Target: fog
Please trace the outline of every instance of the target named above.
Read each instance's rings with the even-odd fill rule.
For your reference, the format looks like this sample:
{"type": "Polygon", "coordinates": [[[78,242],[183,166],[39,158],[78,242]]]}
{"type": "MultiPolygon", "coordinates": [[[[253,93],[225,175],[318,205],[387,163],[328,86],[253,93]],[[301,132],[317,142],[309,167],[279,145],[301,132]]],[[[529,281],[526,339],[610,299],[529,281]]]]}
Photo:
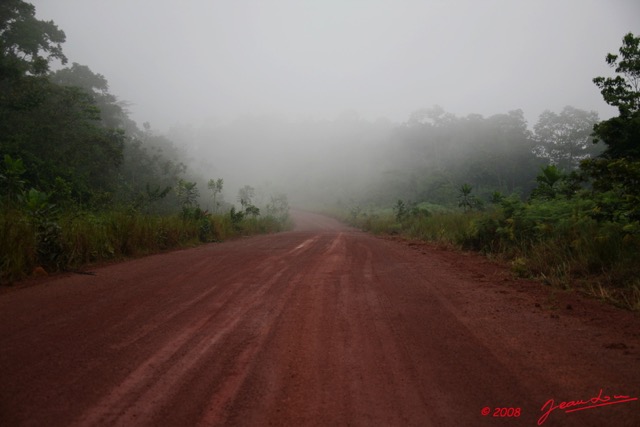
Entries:
{"type": "Polygon", "coordinates": [[[415,109],[437,104],[456,114],[496,114],[520,107],[531,120],[546,108],[556,109],[568,104],[610,115],[591,79],[609,72],[603,57],[618,48],[623,34],[639,29],[640,4],[636,0],[448,1],[312,0],[237,1],[190,0],[178,3],[164,0],[39,0],[34,2],[39,19],[53,19],[66,33],[65,51],[70,60],[89,66],[109,79],[112,93],[132,103],[131,110],[138,122],[149,121],[156,128],[165,129],[175,123],[196,123],[213,119],[230,120],[241,114],[280,114],[290,117],[332,118],[348,109],[368,119],[383,117],[402,122],[415,109]]]}
{"type": "Polygon", "coordinates": [[[625,32],[639,32],[640,3],[635,0],[435,1],[324,0],[225,1],[191,0],[180,2],[160,0],[33,0],[39,19],[52,20],[68,35],[63,48],[70,62],[85,64],[108,79],[111,93],[129,104],[130,117],[139,123],[149,122],[155,131],[164,133],[185,148],[193,171],[208,178],[223,177],[235,188],[246,183],[304,195],[310,185],[333,186],[334,195],[339,189],[340,176],[349,170],[349,182],[367,181],[382,164],[384,155],[373,148],[387,142],[394,126],[408,121],[414,111],[436,105],[459,117],[476,114],[486,117],[521,109],[530,127],[544,109],[558,111],[567,105],[598,112],[601,119],[613,116],[616,110],[605,104],[592,78],[613,75],[604,60],[607,53],[616,51],[625,32]]]}

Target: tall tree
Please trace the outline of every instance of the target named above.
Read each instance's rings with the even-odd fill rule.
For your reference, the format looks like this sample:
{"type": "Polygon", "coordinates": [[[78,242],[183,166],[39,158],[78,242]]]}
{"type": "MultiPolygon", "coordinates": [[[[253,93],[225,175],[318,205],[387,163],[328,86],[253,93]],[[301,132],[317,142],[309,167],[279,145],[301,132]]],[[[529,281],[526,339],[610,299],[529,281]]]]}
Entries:
{"type": "Polygon", "coordinates": [[[109,85],[107,80],[103,75],[92,72],[88,66],[78,64],[74,62],[71,67],[64,68],[49,75],[51,81],[62,86],[78,87],[82,89],[92,97],[100,111],[100,116],[103,126],[110,128],[118,128],[127,130],[131,134],[138,130],[135,123],[130,120],[125,108],[125,103],[119,102],[115,96],[109,92],[109,85]]]}
{"type": "Polygon", "coordinates": [[[62,51],[62,45],[65,41],[65,33],[57,27],[53,21],[42,21],[35,18],[35,6],[20,0],[3,0],[0,5],[0,79],[8,77],[17,77],[21,75],[45,75],[49,69],[49,64],[52,59],[59,59],[64,65],[66,58],[62,51]]]}
{"type": "Polygon", "coordinates": [[[598,205],[598,216],[605,219],[628,222],[624,229],[640,235],[640,38],[629,33],[624,36],[622,45],[619,51],[620,55],[608,54],[605,61],[611,66],[615,66],[617,77],[596,77],[593,82],[600,88],[604,99],[608,104],[618,107],[619,115],[596,125],[594,129],[594,137],[602,140],[608,146],[600,158],[583,162],[581,168],[592,180],[594,192],[598,205]]]}
{"type": "Polygon", "coordinates": [[[212,193],[213,205],[212,209],[216,213],[221,203],[219,198],[220,197],[223,189],[224,181],[222,178],[218,178],[217,180],[211,179],[208,182],[208,188],[212,193]]]}
{"type": "Polygon", "coordinates": [[[610,105],[618,107],[619,115],[596,125],[594,129],[594,136],[602,140],[607,146],[605,156],[609,158],[618,158],[622,157],[640,159],[640,37],[635,37],[631,32],[624,36],[622,45],[619,50],[619,55],[608,54],[605,61],[619,74],[615,77],[597,77],[593,81],[601,90],[604,100],[610,105]]]}
{"type": "Polygon", "coordinates": [[[577,169],[582,160],[597,156],[602,151],[599,146],[592,143],[592,134],[594,125],[598,122],[598,116],[596,112],[583,110],[567,105],[559,114],[548,110],[542,113],[534,127],[534,140],[536,144],[534,151],[538,157],[545,159],[551,164],[556,166],[561,170],[568,171],[577,169]]]}
{"type": "Polygon", "coordinates": [[[6,120],[1,125],[0,144],[2,153],[24,160],[27,170],[26,177],[29,185],[44,191],[52,191],[55,182],[60,179],[72,185],[72,192],[75,199],[87,202],[99,193],[112,191],[114,175],[122,159],[124,136],[122,131],[100,126],[100,112],[91,96],[79,88],[58,86],[43,80],[37,85],[28,84],[14,86],[16,90],[10,101],[1,105],[2,115],[6,120]]]}
{"type": "Polygon", "coordinates": [[[471,162],[483,167],[485,176],[490,179],[485,182],[476,183],[494,191],[498,190],[507,194],[515,192],[520,193],[527,193],[531,188],[531,180],[535,173],[537,166],[537,162],[532,152],[532,137],[522,110],[511,110],[506,114],[498,114],[485,119],[482,128],[482,133],[477,137],[483,149],[474,151],[471,162]]]}
{"type": "Polygon", "coordinates": [[[65,39],[64,33],[51,21],[41,21],[35,18],[35,7],[20,0],[5,0],[0,5],[0,155],[23,160],[26,171],[23,176],[26,188],[33,187],[41,191],[55,191],[56,187],[65,187],[65,194],[71,194],[76,201],[87,202],[91,199],[101,198],[112,190],[115,171],[121,161],[124,138],[121,130],[100,126],[100,111],[93,96],[83,88],[62,86],[52,83],[47,76],[50,61],[54,59],[66,62],[61,46],[65,39]]]}
{"type": "Polygon", "coordinates": [[[252,205],[253,200],[255,196],[255,189],[248,185],[246,185],[240,189],[239,189],[237,198],[241,205],[243,209],[246,209],[247,207],[252,205]]]}
{"type": "Polygon", "coordinates": [[[123,161],[119,169],[119,187],[115,197],[117,202],[147,211],[162,213],[174,212],[182,202],[178,195],[180,180],[184,178],[186,167],[184,163],[179,160],[185,158],[169,139],[152,131],[151,126],[145,122],[143,131],[132,131],[124,144],[123,161]],[[168,189],[176,190],[168,192],[168,189]]]}

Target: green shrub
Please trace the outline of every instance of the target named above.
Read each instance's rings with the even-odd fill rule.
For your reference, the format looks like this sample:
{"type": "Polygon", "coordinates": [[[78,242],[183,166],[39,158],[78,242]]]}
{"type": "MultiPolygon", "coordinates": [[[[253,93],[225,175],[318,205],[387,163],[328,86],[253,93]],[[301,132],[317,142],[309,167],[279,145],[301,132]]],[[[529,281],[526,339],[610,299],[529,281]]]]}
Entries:
{"type": "Polygon", "coordinates": [[[178,215],[168,216],[147,215],[130,211],[90,212],[64,212],[56,220],[37,218],[20,210],[5,210],[0,213],[0,283],[6,283],[21,279],[30,274],[35,266],[43,266],[49,272],[75,268],[90,263],[143,255],[183,246],[189,246],[203,242],[215,242],[241,235],[282,231],[293,227],[290,218],[281,215],[282,221],[272,216],[236,216],[235,220],[228,214],[210,215],[196,208],[178,215]]]}
{"type": "MultiPolygon", "coordinates": [[[[414,215],[400,200],[393,209],[369,209],[369,213],[359,212],[352,224],[364,230],[375,233],[402,234],[408,237],[466,249],[471,249],[493,254],[500,254],[512,260],[512,269],[517,276],[543,278],[546,282],[561,288],[569,288],[579,282],[598,283],[594,289],[609,289],[608,299],[622,301],[625,306],[631,308],[640,306],[638,287],[640,268],[636,257],[640,250],[640,232],[632,221],[620,220],[603,220],[592,213],[597,212],[597,204],[588,197],[560,198],[553,199],[537,198],[525,203],[516,197],[500,197],[498,206],[483,212],[472,211],[464,212],[447,211],[423,215],[414,215]]],[[[581,286],[587,289],[592,285],[581,286]]]]}
{"type": "Polygon", "coordinates": [[[12,210],[4,211],[0,210],[0,283],[5,283],[22,278],[29,274],[37,264],[37,238],[36,231],[26,215],[18,211],[12,210]]]}

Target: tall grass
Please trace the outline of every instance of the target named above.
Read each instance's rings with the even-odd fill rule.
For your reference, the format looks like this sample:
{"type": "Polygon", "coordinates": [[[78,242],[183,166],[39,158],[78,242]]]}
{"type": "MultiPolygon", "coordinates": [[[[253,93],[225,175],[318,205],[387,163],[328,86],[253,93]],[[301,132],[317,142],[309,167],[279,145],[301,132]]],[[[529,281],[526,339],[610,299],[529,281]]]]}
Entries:
{"type": "Polygon", "coordinates": [[[640,250],[640,236],[627,231],[623,223],[597,221],[588,215],[593,206],[588,202],[578,200],[558,201],[539,201],[528,203],[516,202],[512,200],[484,212],[451,212],[417,216],[410,216],[399,221],[393,214],[386,211],[360,213],[355,217],[344,213],[343,218],[353,225],[368,231],[401,235],[463,249],[470,249],[499,256],[510,261],[514,272],[521,276],[541,278],[545,283],[565,289],[578,288],[592,295],[601,297],[606,294],[606,299],[619,305],[635,310],[640,310],[640,263],[636,262],[640,250]]]}
{"type": "Polygon", "coordinates": [[[37,260],[37,240],[35,230],[32,224],[24,215],[16,211],[10,210],[5,212],[0,212],[0,281],[4,281],[7,278],[22,278],[35,267],[37,260]]]}
{"type": "Polygon", "coordinates": [[[179,247],[191,246],[204,242],[216,242],[243,235],[281,231],[291,227],[291,223],[268,216],[244,219],[234,224],[228,215],[204,215],[200,217],[168,216],[158,216],[118,211],[95,213],[82,212],[76,213],[65,213],[55,219],[55,227],[49,226],[46,233],[25,212],[14,210],[0,212],[0,283],[7,283],[24,278],[32,273],[35,267],[42,267],[49,272],[78,268],[83,265],[98,262],[139,256],[179,247]]]}

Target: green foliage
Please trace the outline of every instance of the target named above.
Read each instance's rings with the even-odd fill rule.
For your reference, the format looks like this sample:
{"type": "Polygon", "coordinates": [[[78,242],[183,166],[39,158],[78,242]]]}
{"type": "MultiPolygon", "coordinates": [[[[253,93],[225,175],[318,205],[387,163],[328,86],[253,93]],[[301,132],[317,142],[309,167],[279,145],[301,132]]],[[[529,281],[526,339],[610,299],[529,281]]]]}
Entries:
{"type": "Polygon", "coordinates": [[[0,210],[0,284],[4,283],[9,280],[21,279],[29,274],[37,264],[37,250],[38,246],[35,226],[24,213],[11,209],[0,210]]]}
{"type": "Polygon", "coordinates": [[[464,213],[474,209],[482,210],[483,204],[481,200],[475,196],[471,194],[473,187],[466,183],[459,187],[458,202],[458,206],[463,208],[464,213]]]}
{"type": "MultiPolygon", "coordinates": [[[[4,283],[27,276],[35,266],[57,271],[91,262],[139,255],[198,242],[211,242],[243,234],[281,230],[290,225],[285,196],[273,200],[273,215],[259,219],[260,210],[251,201],[255,194],[253,188],[246,186],[240,200],[244,211],[226,215],[211,215],[199,208],[198,179],[187,174],[183,153],[167,138],[153,133],[148,122],[141,131],[128,116],[126,105],[110,94],[107,78],[78,63],[49,74],[49,63],[53,60],[67,63],[61,48],[66,36],[54,23],[36,20],[34,6],[19,0],[6,0],[0,3],[0,160],[0,282],[4,283]]],[[[214,211],[219,210],[224,180],[209,181],[209,188],[213,193],[214,211]]]]}
{"type": "Polygon", "coordinates": [[[588,112],[567,105],[559,115],[546,109],[540,116],[538,121],[534,127],[535,132],[534,139],[536,146],[534,150],[537,156],[547,160],[561,170],[566,171],[577,169],[581,160],[597,156],[601,150],[599,146],[592,143],[591,136],[594,124],[598,122],[598,115],[595,111],[588,112]]]}
{"type": "Polygon", "coordinates": [[[289,206],[288,199],[286,195],[281,193],[271,196],[270,202],[266,207],[266,216],[274,218],[282,224],[286,224],[290,223],[289,210],[289,206]]]}
{"type": "Polygon", "coordinates": [[[420,218],[427,217],[431,215],[431,212],[426,208],[417,203],[411,203],[410,205],[411,207],[409,213],[411,218],[420,218]]]}
{"type": "MultiPolygon", "coordinates": [[[[108,83],[105,77],[92,71],[86,66],[75,63],[48,75],[48,62],[56,58],[66,63],[61,47],[65,35],[51,22],[36,21],[34,7],[19,0],[9,0],[0,7],[0,155],[20,160],[27,171],[19,177],[23,188],[33,188],[51,194],[51,198],[60,206],[100,209],[115,203],[146,212],[153,210],[170,213],[181,207],[176,195],[169,193],[169,188],[175,188],[186,168],[179,160],[180,156],[167,140],[152,134],[148,126],[142,133],[127,114],[124,104],[108,91],[108,83]]],[[[16,176],[2,174],[9,180],[9,192],[15,194],[16,176]]]]}
{"type": "Polygon", "coordinates": [[[71,67],[69,67],[58,70],[50,75],[50,80],[55,83],[63,86],[78,87],[93,95],[103,95],[112,97],[113,96],[108,94],[108,81],[103,75],[93,73],[88,66],[82,65],[74,62],[71,67]]]}
{"type": "Polygon", "coordinates": [[[607,64],[615,68],[615,72],[620,74],[613,78],[596,77],[593,81],[601,90],[604,100],[610,105],[618,107],[620,116],[626,118],[637,112],[640,107],[640,37],[635,37],[632,33],[628,33],[623,38],[623,43],[619,50],[619,55],[609,53],[606,57],[607,64]]]}
{"type": "Polygon", "coordinates": [[[118,168],[121,163],[125,137],[122,131],[101,126],[95,104],[88,94],[77,88],[56,86],[41,78],[26,78],[14,84],[11,97],[3,97],[0,90],[0,116],[5,120],[0,120],[0,144],[3,154],[22,159],[27,172],[21,176],[26,185],[50,193],[59,177],[70,186],[72,199],[81,203],[91,203],[100,199],[102,195],[113,190],[118,168]]]}
{"type": "Polygon", "coordinates": [[[603,141],[607,146],[605,153],[605,158],[619,158],[640,159],[640,37],[635,37],[631,32],[624,36],[622,45],[619,51],[620,55],[608,54],[605,61],[619,74],[614,78],[597,77],[592,81],[601,89],[601,93],[604,99],[608,104],[618,107],[619,116],[599,123],[594,128],[594,137],[603,141]]]}
{"type": "Polygon", "coordinates": [[[396,222],[392,217],[388,216],[379,215],[375,213],[363,213],[361,217],[353,224],[363,230],[376,234],[397,234],[401,232],[402,226],[396,222]]]}
{"type": "MultiPolygon", "coordinates": [[[[640,228],[627,221],[593,218],[598,208],[598,200],[591,199],[588,193],[569,198],[561,194],[548,198],[541,197],[523,201],[517,196],[502,197],[500,203],[492,209],[480,212],[445,212],[422,216],[406,215],[399,225],[397,219],[397,208],[360,214],[352,224],[373,233],[403,234],[408,237],[434,242],[442,245],[481,251],[488,254],[499,255],[511,260],[514,273],[524,277],[538,277],[553,285],[565,288],[580,286],[586,289],[598,282],[598,289],[608,289],[608,298],[629,308],[638,307],[637,290],[639,272],[636,258],[640,247],[640,228]]],[[[561,182],[553,178],[554,183],[561,182]]]]}
{"type": "MultiPolygon", "coordinates": [[[[24,189],[24,182],[19,178],[27,171],[20,159],[12,159],[9,155],[5,155],[5,169],[2,179],[6,185],[6,194],[3,195],[1,207],[8,212],[7,218],[22,222],[28,222],[33,233],[33,240],[26,238],[30,242],[35,242],[34,252],[30,254],[30,262],[24,261],[17,264],[24,267],[32,262],[36,262],[41,265],[50,266],[57,268],[62,251],[60,244],[60,228],[57,222],[58,208],[50,201],[51,195],[30,187],[28,191],[24,189]]],[[[5,231],[7,239],[15,244],[15,237],[12,233],[5,231]]],[[[7,256],[11,257],[12,248],[6,248],[7,256]]],[[[20,248],[20,244],[15,245],[20,248]]]]}
{"type": "Polygon", "coordinates": [[[383,171],[378,178],[370,181],[370,187],[357,203],[385,206],[396,202],[398,198],[405,200],[420,200],[450,207],[458,206],[459,183],[467,183],[473,187],[478,200],[489,199],[492,191],[499,191],[506,194],[514,193],[527,194],[532,188],[537,169],[544,162],[532,153],[534,143],[522,111],[518,110],[485,118],[479,115],[459,117],[446,113],[440,108],[415,112],[408,122],[395,129],[391,136],[392,144],[380,154],[383,159],[375,166],[383,171]]]}
{"type": "Polygon", "coordinates": [[[256,217],[260,215],[260,209],[253,205],[249,205],[245,207],[245,213],[247,216],[256,217]]]}
{"type": "Polygon", "coordinates": [[[600,88],[605,101],[611,105],[618,107],[619,116],[600,123],[594,127],[594,136],[603,140],[608,147],[601,157],[582,162],[581,169],[585,177],[591,180],[592,189],[590,198],[596,202],[591,216],[601,222],[614,221],[629,235],[637,237],[637,232],[640,227],[640,38],[629,32],[623,39],[623,44],[619,51],[620,55],[608,54],[606,58],[607,63],[612,66],[619,75],[614,78],[596,77],[593,82],[600,88]]]}
{"type": "Polygon", "coordinates": [[[43,218],[36,220],[25,211],[3,210],[0,215],[0,284],[8,283],[28,276],[36,266],[42,266],[49,272],[69,269],[96,262],[144,255],[173,248],[208,242],[220,241],[242,235],[282,231],[291,226],[271,218],[245,220],[241,211],[234,221],[229,215],[210,215],[200,211],[186,218],[181,215],[164,216],[140,214],[128,211],[86,212],[66,212],[59,214],[55,221],[43,218]]]}
{"type": "Polygon", "coordinates": [[[242,211],[236,211],[235,206],[232,206],[229,212],[229,217],[233,226],[238,230],[240,229],[240,225],[242,221],[244,218],[245,213],[242,211]]]}
{"type": "Polygon", "coordinates": [[[386,206],[386,209],[351,210],[348,222],[364,229],[378,233],[392,233],[497,255],[512,261],[512,269],[517,275],[539,277],[547,283],[563,288],[578,287],[633,309],[640,307],[640,272],[637,261],[640,243],[640,39],[628,33],[618,55],[607,55],[607,61],[619,75],[614,78],[594,78],[606,102],[619,108],[619,116],[596,124],[597,115],[568,106],[559,114],[547,111],[540,116],[533,135],[528,132],[521,113],[515,112],[486,119],[478,115],[459,118],[436,109],[417,112],[393,135],[395,146],[387,154],[395,168],[384,175],[384,180],[374,183],[368,206],[386,206]],[[419,216],[411,214],[410,198],[452,207],[456,204],[463,210],[419,216]],[[588,144],[593,126],[592,141],[605,143],[606,149],[588,144]],[[481,200],[491,200],[488,210],[479,211],[481,200]],[[458,187],[455,182],[466,183],[458,187]]]}
{"type": "Polygon", "coordinates": [[[243,209],[245,209],[252,204],[252,202],[255,196],[255,189],[248,185],[246,185],[238,191],[238,196],[237,198],[243,209]]]}
{"type": "Polygon", "coordinates": [[[593,179],[593,191],[591,196],[596,203],[593,215],[595,219],[623,222],[636,223],[640,221],[640,160],[633,161],[625,159],[606,159],[602,158],[583,163],[582,168],[593,179]]]}
{"type": "Polygon", "coordinates": [[[397,222],[402,222],[405,217],[407,216],[408,212],[408,210],[406,205],[403,200],[398,200],[393,208],[396,215],[395,217],[397,222]]]}
{"type": "Polygon", "coordinates": [[[62,52],[61,44],[65,42],[65,34],[51,21],[40,21],[35,18],[35,6],[20,0],[4,0],[0,5],[0,79],[8,76],[15,77],[26,74],[37,75],[42,75],[47,73],[51,59],[57,59],[65,64],[66,58],[62,52]]]}
{"type": "Polygon", "coordinates": [[[208,182],[208,188],[212,193],[213,209],[212,207],[213,212],[217,212],[220,206],[221,202],[219,199],[221,195],[223,188],[224,180],[221,178],[216,179],[218,180],[210,179],[208,182]]]}
{"type": "Polygon", "coordinates": [[[90,96],[91,100],[95,103],[97,116],[103,126],[107,128],[128,130],[130,132],[135,131],[136,125],[128,117],[123,103],[117,101],[117,98],[109,92],[109,87],[108,82],[104,76],[97,73],[93,73],[89,67],[74,62],[71,67],[61,69],[49,75],[49,80],[57,85],[65,87],[73,87],[78,88],[90,96]]]}
{"type": "Polygon", "coordinates": [[[58,220],[59,212],[56,206],[49,201],[49,195],[32,188],[21,196],[21,207],[24,211],[36,230],[37,250],[37,259],[39,264],[49,268],[58,269],[63,255],[63,250],[60,240],[60,234],[61,230],[58,220]]]}
{"type": "Polygon", "coordinates": [[[597,124],[594,128],[594,137],[603,141],[608,146],[604,153],[604,158],[627,158],[636,160],[640,159],[640,144],[638,143],[640,136],[640,112],[637,111],[628,117],[621,116],[612,118],[597,124]]]}
{"type": "Polygon", "coordinates": [[[495,191],[491,193],[491,195],[490,202],[493,204],[500,204],[505,198],[505,197],[502,193],[498,191],[495,191]]]}
{"type": "Polygon", "coordinates": [[[198,207],[197,201],[199,197],[199,193],[196,182],[191,182],[180,179],[178,182],[177,192],[183,211],[189,211],[194,209],[198,207]]]}
{"type": "Polygon", "coordinates": [[[4,169],[0,175],[0,182],[2,182],[2,193],[1,193],[3,204],[10,205],[16,202],[23,193],[25,182],[22,178],[22,176],[26,171],[22,159],[14,159],[9,155],[5,153],[4,160],[4,169]]]}
{"type": "Polygon", "coordinates": [[[114,197],[119,204],[132,206],[136,210],[148,213],[157,213],[170,214],[181,208],[182,204],[178,196],[178,189],[179,183],[186,171],[186,166],[180,161],[181,155],[170,140],[161,136],[155,135],[147,124],[143,133],[136,132],[134,136],[128,140],[124,147],[123,162],[119,170],[119,179],[114,197]]]}
{"type": "Polygon", "coordinates": [[[551,165],[541,168],[541,173],[535,178],[538,185],[532,192],[531,198],[546,199],[554,199],[559,194],[560,188],[559,188],[566,176],[556,165],[551,165]]]}
{"type": "Polygon", "coordinates": [[[403,200],[398,200],[393,208],[395,215],[396,222],[404,226],[405,226],[413,220],[429,216],[431,213],[429,210],[417,203],[413,202],[409,202],[405,203],[403,200]]]}
{"type": "Polygon", "coordinates": [[[35,218],[48,217],[55,211],[55,205],[49,203],[49,195],[32,188],[21,196],[22,205],[28,214],[35,218]]]}
{"type": "Polygon", "coordinates": [[[437,214],[427,217],[418,218],[410,222],[407,226],[403,227],[403,232],[413,238],[417,238],[422,240],[435,242],[441,245],[448,246],[460,246],[470,231],[471,227],[471,218],[474,218],[479,214],[475,213],[462,214],[451,213],[449,214],[437,214]]]}

